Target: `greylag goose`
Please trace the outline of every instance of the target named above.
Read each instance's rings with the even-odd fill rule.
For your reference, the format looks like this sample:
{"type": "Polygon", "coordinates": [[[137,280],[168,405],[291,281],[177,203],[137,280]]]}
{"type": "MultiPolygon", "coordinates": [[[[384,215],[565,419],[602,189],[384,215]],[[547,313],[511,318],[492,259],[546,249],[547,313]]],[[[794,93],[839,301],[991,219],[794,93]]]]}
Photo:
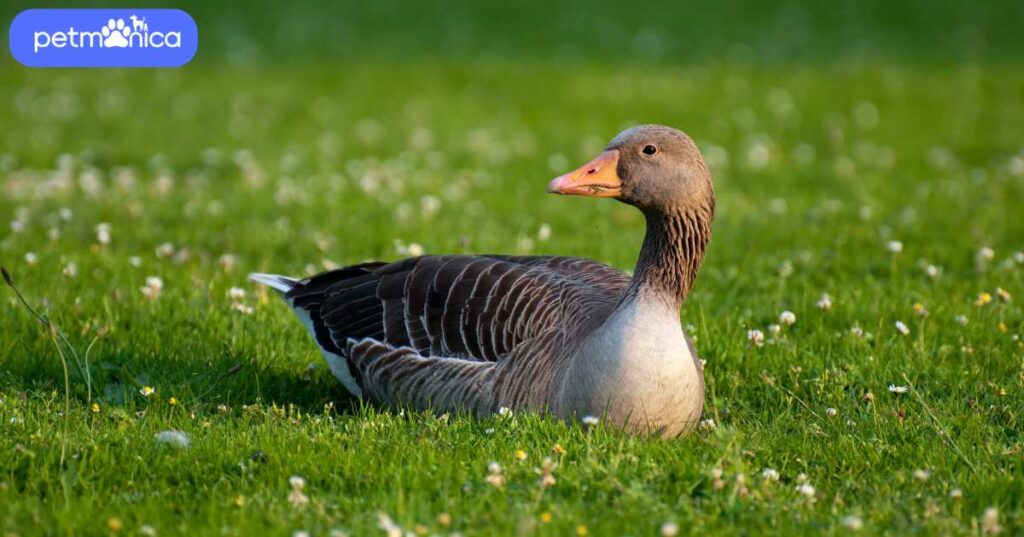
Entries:
{"type": "Polygon", "coordinates": [[[646,216],[646,232],[633,276],[592,260],[571,257],[480,255],[421,256],[393,262],[372,262],[331,270],[302,280],[270,274],[251,274],[251,279],[280,291],[320,348],[334,376],[354,395],[389,405],[403,405],[440,412],[465,410],[483,416],[503,409],[549,412],[569,420],[593,416],[632,432],[675,436],[692,428],[702,414],[704,392],[702,367],[680,323],[679,312],[699,270],[710,235],[715,202],[710,174],[695,144],[686,134],[666,126],[634,127],[616,136],[598,157],[576,170],[550,181],[548,193],[613,198],[636,207],[646,216]]]}

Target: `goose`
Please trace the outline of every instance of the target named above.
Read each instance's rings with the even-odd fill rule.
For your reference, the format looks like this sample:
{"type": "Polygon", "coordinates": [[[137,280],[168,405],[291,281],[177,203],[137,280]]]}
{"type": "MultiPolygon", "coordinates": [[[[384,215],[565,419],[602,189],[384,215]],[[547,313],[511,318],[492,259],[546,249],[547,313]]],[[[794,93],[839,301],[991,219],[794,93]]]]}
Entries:
{"type": "Polygon", "coordinates": [[[277,290],[307,328],[335,376],[351,394],[387,406],[403,406],[440,413],[462,411],[481,416],[509,410],[545,412],[569,421],[596,418],[631,433],[677,436],[690,430],[701,418],[704,398],[703,367],[680,322],[680,311],[698,273],[710,237],[715,201],[710,172],[692,139],[677,129],[658,125],[633,127],[617,135],[601,154],[578,169],[552,180],[546,190],[555,194],[614,199],[638,208],[646,219],[646,232],[632,276],[594,260],[570,257],[486,255],[427,255],[390,262],[368,262],[325,272],[303,279],[267,274],[250,274],[251,279],[277,290]]]}

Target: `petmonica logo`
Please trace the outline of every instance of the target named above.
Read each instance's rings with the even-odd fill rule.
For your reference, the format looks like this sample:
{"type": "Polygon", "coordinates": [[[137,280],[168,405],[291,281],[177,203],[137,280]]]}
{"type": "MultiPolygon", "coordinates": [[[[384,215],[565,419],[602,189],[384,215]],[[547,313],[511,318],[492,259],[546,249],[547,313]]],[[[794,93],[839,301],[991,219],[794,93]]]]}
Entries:
{"type": "Polygon", "coordinates": [[[32,9],[20,12],[10,25],[10,50],[17,61],[28,67],[177,67],[187,64],[195,55],[198,44],[198,30],[192,17],[184,11],[173,9],[32,9]]]}

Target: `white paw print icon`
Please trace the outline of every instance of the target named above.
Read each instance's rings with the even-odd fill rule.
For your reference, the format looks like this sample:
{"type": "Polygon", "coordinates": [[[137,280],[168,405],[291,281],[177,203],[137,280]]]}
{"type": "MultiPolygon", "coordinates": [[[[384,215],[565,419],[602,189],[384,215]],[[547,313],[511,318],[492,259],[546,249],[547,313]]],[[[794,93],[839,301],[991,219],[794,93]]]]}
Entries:
{"type": "Polygon", "coordinates": [[[103,46],[106,48],[123,48],[128,47],[129,43],[128,38],[131,32],[131,28],[127,25],[123,19],[119,19],[115,20],[111,18],[106,25],[101,28],[101,33],[103,37],[103,46]]]}

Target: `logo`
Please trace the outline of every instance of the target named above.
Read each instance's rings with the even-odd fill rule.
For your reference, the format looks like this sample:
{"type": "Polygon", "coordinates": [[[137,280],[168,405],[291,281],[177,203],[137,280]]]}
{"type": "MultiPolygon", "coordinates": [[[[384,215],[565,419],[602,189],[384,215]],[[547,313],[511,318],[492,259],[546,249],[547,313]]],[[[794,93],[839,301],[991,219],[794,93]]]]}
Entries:
{"type": "Polygon", "coordinates": [[[188,63],[196,53],[198,42],[198,31],[194,20],[186,12],[175,9],[31,9],[19,13],[10,26],[10,49],[17,62],[29,67],[177,67],[188,63]]]}

